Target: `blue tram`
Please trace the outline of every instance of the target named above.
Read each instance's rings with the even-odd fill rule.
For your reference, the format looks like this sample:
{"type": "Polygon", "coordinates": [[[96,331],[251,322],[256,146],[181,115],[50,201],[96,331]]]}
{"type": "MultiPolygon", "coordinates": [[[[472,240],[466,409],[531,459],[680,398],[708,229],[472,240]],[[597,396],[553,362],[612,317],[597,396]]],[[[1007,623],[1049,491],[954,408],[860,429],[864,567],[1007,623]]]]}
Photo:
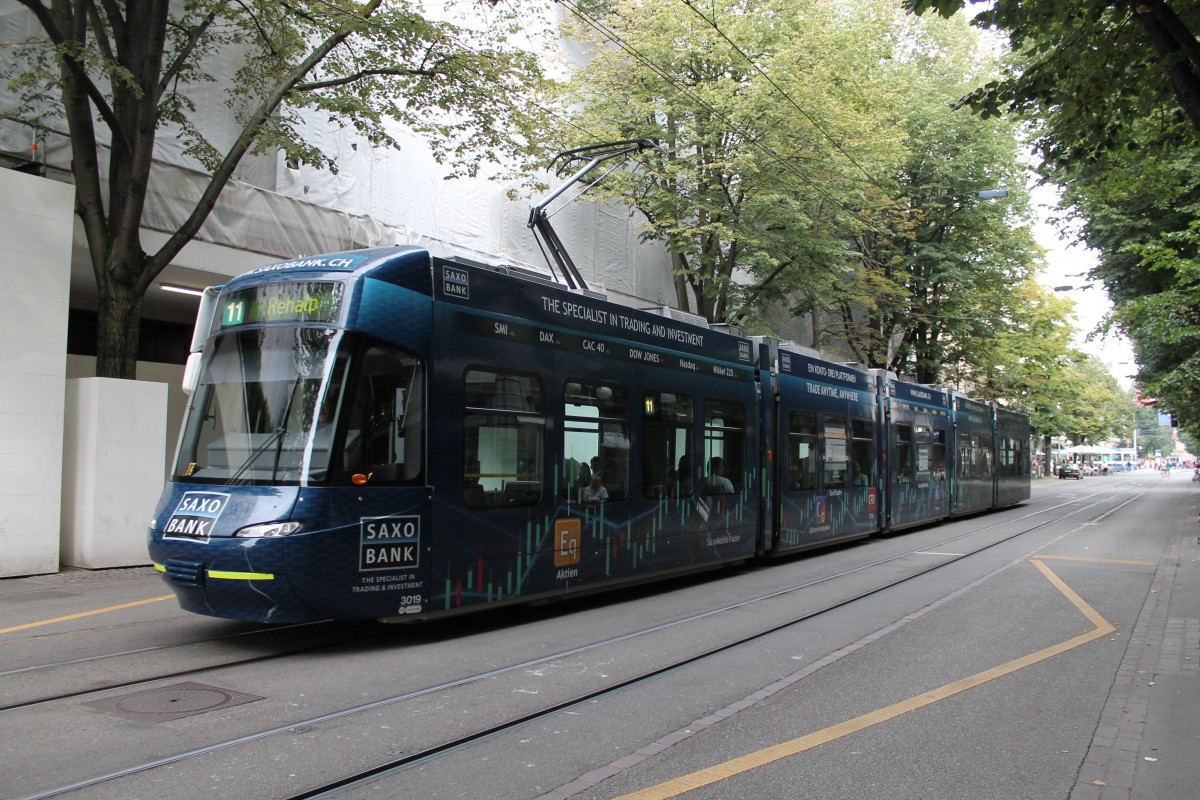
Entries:
{"type": "Polygon", "coordinates": [[[778,477],[773,500],[778,519],[766,552],[782,553],[870,535],[879,529],[880,469],[877,457],[880,411],[875,374],[857,367],[822,361],[814,350],[786,345],[778,347],[768,394],[777,400],[778,477]]]}
{"type": "Polygon", "coordinates": [[[953,396],[955,441],[951,462],[955,477],[950,510],[952,515],[971,514],[986,510],[995,504],[995,438],[993,406],[954,391],[953,396]]]}
{"type": "Polygon", "coordinates": [[[951,514],[951,484],[948,466],[952,451],[949,445],[953,429],[950,393],[941,388],[907,382],[890,373],[881,376],[881,393],[886,425],[885,517],[881,526],[884,530],[896,531],[946,518],[951,514]]]}
{"type": "Polygon", "coordinates": [[[407,619],[587,591],[818,546],[1018,502],[1029,496],[1028,420],[1021,415],[876,371],[822,360],[813,351],[717,329],[668,309],[634,310],[520,271],[434,257],[422,248],[394,247],[291,260],[254,270],[213,291],[202,308],[187,382],[192,392],[176,462],[150,528],[150,557],[187,611],[275,623],[331,618],[407,619]]]}

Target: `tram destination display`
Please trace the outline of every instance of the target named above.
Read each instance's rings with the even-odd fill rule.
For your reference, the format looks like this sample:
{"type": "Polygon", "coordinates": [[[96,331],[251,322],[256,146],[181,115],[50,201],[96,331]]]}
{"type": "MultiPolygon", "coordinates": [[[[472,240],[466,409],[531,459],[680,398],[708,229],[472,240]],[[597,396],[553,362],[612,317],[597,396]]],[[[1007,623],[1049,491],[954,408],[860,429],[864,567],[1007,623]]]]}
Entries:
{"type": "Polygon", "coordinates": [[[308,281],[265,284],[231,293],[223,299],[218,320],[219,326],[223,329],[235,326],[279,322],[335,322],[338,317],[344,285],[338,282],[308,281]]]}

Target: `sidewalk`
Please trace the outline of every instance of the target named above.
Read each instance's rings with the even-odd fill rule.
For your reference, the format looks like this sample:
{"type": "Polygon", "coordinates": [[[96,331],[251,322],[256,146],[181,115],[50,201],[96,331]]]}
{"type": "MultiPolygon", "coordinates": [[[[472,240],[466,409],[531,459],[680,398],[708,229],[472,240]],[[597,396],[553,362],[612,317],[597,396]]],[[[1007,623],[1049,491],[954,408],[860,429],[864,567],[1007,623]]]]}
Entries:
{"type": "Polygon", "coordinates": [[[1194,522],[1195,509],[1181,507],[1178,532],[1161,558],[1091,744],[1071,800],[1186,800],[1200,794],[1200,526],[1194,522]]]}

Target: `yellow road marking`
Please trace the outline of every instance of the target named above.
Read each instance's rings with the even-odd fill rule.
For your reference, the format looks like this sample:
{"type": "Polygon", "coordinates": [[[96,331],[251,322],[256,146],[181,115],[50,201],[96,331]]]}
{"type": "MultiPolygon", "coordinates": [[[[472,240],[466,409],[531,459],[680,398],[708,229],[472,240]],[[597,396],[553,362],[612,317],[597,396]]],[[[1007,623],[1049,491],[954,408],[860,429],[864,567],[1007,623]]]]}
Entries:
{"type": "Polygon", "coordinates": [[[914,697],[824,729],[643,790],[622,796],[616,800],[665,800],[720,781],[858,732],[1010,674],[1115,632],[1115,628],[1038,560],[1032,562],[1062,594],[1067,597],[1096,628],[1092,631],[914,697]]]}
{"type": "Polygon", "coordinates": [[[1156,566],[1155,562],[1128,560],[1107,559],[1088,557],[1058,556],[1050,555],[1040,555],[1035,557],[1036,559],[1090,562],[1095,563],[1146,566],[1156,566]]]}
{"type": "Polygon", "coordinates": [[[78,613],[1,629],[0,634],[23,630],[110,612],[175,598],[174,594],[166,595],[103,608],[78,613]]]}

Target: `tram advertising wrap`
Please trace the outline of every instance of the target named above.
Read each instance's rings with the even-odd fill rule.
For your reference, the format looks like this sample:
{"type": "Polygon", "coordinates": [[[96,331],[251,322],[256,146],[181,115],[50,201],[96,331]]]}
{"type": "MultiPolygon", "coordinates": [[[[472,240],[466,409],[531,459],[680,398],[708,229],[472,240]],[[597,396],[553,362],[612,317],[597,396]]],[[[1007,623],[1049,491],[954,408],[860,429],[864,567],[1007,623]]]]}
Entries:
{"type": "Polygon", "coordinates": [[[883,406],[888,422],[885,446],[889,468],[887,472],[886,504],[887,526],[894,530],[926,523],[947,517],[951,511],[950,439],[952,432],[950,394],[945,390],[889,378],[886,383],[887,391],[883,406]]]}
{"type": "Polygon", "coordinates": [[[191,396],[173,472],[156,511],[149,538],[150,557],[186,610],[220,617],[282,623],[330,618],[404,620],[607,588],[825,545],[965,513],[1018,503],[1029,496],[1028,420],[1019,413],[934,388],[909,384],[888,373],[821,360],[814,351],[711,328],[690,314],[630,308],[511,269],[436,258],[421,248],[397,247],[318,256],[269,265],[233,279],[201,309],[197,333],[198,368],[188,370],[191,396]]]}

